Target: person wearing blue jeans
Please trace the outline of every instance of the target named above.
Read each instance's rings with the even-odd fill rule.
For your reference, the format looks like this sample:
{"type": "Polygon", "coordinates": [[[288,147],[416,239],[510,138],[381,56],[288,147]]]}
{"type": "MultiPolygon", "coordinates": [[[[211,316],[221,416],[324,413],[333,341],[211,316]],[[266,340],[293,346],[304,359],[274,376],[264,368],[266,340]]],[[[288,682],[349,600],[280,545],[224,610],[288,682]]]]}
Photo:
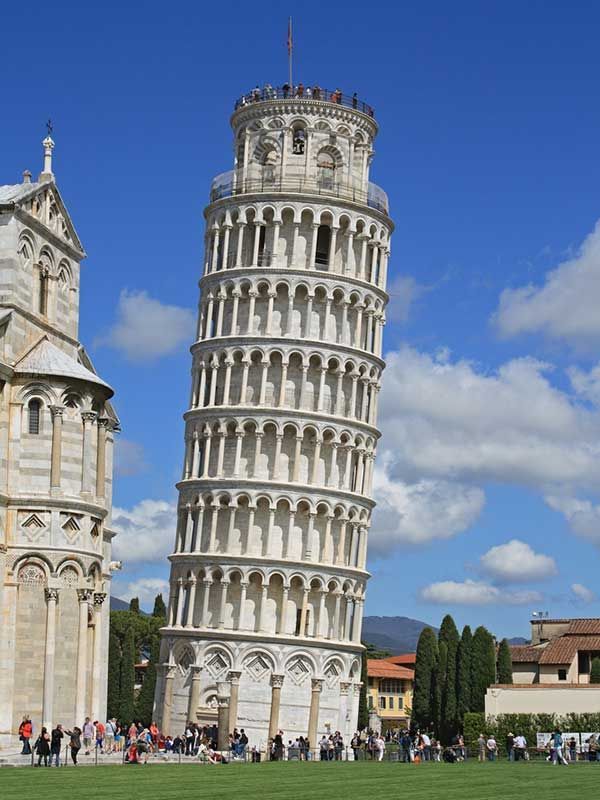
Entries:
{"type": "Polygon", "coordinates": [[[489,761],[495,761],[497,752],[497,744],[495,738],[491,734],[486,743],[486,746],[488,758],[489,761]]]}

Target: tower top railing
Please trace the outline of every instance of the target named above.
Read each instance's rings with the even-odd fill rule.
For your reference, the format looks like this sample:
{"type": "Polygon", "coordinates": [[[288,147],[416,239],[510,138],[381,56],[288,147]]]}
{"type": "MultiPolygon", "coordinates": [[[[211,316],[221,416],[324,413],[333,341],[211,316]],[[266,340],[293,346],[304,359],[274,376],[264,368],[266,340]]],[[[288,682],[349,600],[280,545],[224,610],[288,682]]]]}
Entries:
{"type": "Polygon", "coordinates": [[[389,203],[387,194],[382,188],[372,182],[368,182],[368,191],[349,183],[330,179],[320,179],[288,176],[283,178],[274,177],[244,178],[233,170],[220,174],[214,178],[211,185],[210,202],[212,203],[224,198],[245,194],[262,193],[280,193],[307,194],[334,197],[362,204],[388,215],[389,211],[389,203]]]}
{"type": "Polygon", "coordinates": [[[268,84],[262,87],[258,87],[236,99],[234,111],[255,103],[281,99],[291,99],[305,101],[311,100],[330,103],[343,106],[360,112],[374,119],[375,115],[373,107],[358,98],[356,92],[352,94],[345,94],[338,88],[334,90],[326,89],[317,85],[310,87],[300,83],[293,86],[286,84],[280,87],[274,87],[268,84]]]}

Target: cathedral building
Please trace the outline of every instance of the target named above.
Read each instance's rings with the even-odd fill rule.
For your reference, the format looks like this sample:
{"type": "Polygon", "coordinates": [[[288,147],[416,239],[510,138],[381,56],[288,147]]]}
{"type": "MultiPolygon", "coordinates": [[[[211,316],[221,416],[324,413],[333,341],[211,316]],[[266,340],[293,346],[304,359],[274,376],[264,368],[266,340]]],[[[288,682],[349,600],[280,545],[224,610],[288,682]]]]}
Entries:
{"type": "Polygon", "coordinates": [[[219,724],[221,745],[234,727],[245,728],[252,745],[263,746],[282,728],[286,739],[307,734],[313,748],[323,733],[341,731],[347,741],[356,727],[361,679],[361,629],[367,579],[366,556],[372,509],[373,466],[378,438],[377,402],[383,368],[382,337],[387,299],[385,288],[392,224],[384,191],[368,181],[377,127],[372,108],[338,91],[264,88],[239,99],[232,116],[234,169],[214,179],[206,212],[206,240],[196,340],[193,345],[191,391],[185,419],[185,450],[175,545],[171,557],[169,617],[162,636],[161,667],[156,692],[156,711],[165,733],[180,733],[188,720],[219,724]]]}
{"type": "Polygon", "coordinates": [[[96,373],[78,338],[80,265],[85,253],[55,182],[52,168],[53,142],[49,135],[44,141],[44,169],[35,183],[26,171],[21,184],[0,186],[0,748],[16,743],[19,724],[25,714],[32,719],[35,730],[61,722],[65,727],[82,724],[85,716],[105,717],[106,698],[111,538],[112,448],[118,420],[109,402],[114,392],[96,373]]]}

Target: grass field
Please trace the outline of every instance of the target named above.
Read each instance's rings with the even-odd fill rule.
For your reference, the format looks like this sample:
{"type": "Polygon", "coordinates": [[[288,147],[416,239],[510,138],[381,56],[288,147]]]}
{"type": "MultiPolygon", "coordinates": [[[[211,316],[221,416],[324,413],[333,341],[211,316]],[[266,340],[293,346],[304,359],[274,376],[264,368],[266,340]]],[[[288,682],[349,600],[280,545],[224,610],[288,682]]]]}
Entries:
{"type": "Polygon", "coordinates": [[[216,766],[192,764],[174,765],[149,764],[145,766],[108,766],[53,769],[9,768],[0,770],[0,799],[5,800],[21,800],[25,797],[41,800],[64,800],[68,798],[109,798],[113,800],[148,798],[155,800],[196,800],[200,798],[250,800],[329,800],[340,798],[351,800],[397,800],[403,796],[415,800],[536,800],[562,800],[566,798],[597,797],[600,780],[600,767],[591,764],[571,765],[567,768],[541,763],[497,764],[478,764],[474,762],[456,765],[435,764],[414,766],[395,763],[316,763],[277,763],[216,766]]]}

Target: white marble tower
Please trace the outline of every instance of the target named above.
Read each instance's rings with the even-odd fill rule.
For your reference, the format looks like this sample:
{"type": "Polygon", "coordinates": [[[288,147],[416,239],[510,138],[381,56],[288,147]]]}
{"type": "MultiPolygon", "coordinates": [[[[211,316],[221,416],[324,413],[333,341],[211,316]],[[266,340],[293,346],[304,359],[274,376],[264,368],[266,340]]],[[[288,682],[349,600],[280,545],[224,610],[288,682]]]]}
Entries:
{"type": "Polygon", "coordinates": [[[21,184],[0,186],[0,748],[14,744],[22,717],[30,714],[35,730],[60,722],[66,726],[81,725],[85,716],[104,717],[106,697],[111,538],[112,444],[118,421],[108,400],[114,391],[98,377],[78,338],[80,263],[85,254],[57,187],[52,170],[53,140],[44,139],[44,169],[36,183],[26,171],[21,184]]]}
{"type": "Polygon", "coordinates": [[[221,734],[244,727],[252,744],[264,746],[280,727],[287,737],[308,735],[313,747],[324,732],[340,730],[347,739],[356,726],[360,683],[361,623],[365,596],[367,540],[372,509],[371,488],[377,439],[377,399],[381,380],[386,274],[392,228],[385,193],[368,181],[377,126],[371,109],[355,99],[322,90],[287,92],[269,87],[240,99],[231,118],[234,138],[234,170],[215,178],[206,212],[206,244],[189,408],[185,415],[186,441],[176,540],[171,562],[169,620],[163,632],[162,663],[156,696],[157,713],[167,734],[181,733],[187,719],[204,723],[219,720],[221,734]]]}

